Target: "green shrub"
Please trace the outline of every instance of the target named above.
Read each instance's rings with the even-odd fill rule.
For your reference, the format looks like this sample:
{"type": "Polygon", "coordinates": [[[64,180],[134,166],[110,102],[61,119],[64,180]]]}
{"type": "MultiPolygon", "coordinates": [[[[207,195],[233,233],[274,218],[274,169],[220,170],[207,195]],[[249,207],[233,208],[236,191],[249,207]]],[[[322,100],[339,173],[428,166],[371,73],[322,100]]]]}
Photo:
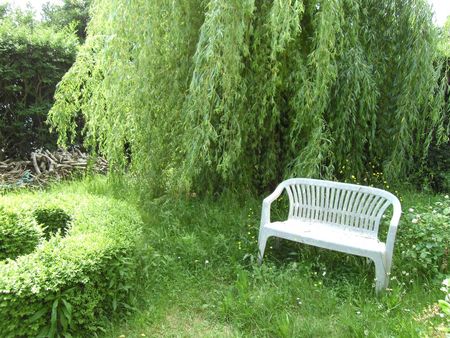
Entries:
{"type": "Polygon", "coordinates": [[[35,221],[31,217],[21,214],[6,212],[0,207],[0,261],[7,258],[14,259],[19,256],[28,254],[32,252],[40,242],[42,234],[35,221]]]}
{"type": "Polygon", "coordinates": [[[33,214],[38,224],[42,225],[46,239],[48,239],[53,235],[60,232],[62,236],[65,236],[68,230],[69,224],[71,217],[63,210],[54,206],[49,208],[40,208],[35,210],[33,214]]]}
{"type": "Polygon", "coordinates": [[[450,200],[446,194],[445,198],[435,203],[427,209],[410,209],[405,214],[398,234],[397,249],[399,252],[398,257],[401,257],[398,265],[404,270],[422,274],[429,277],[441,277],[449,271],[450,228],[450,200]]]}
{"type": "MultiPolygon", "coordinates": [[[[42,336],[91,336],[102,329],[102,321],[116,313],[120,314],[129,309],[129,298],[135,282],[136,266],[136,244],[140,234],[141,221],[137,211],[124,203],[112,199],[95,197],[89,194],[47,193],[0,197],[0,202],[9,212],[16,209],[47,210],[56,210],[45,206],[58,204],[72,218],[70,234],[64,237],[57,233],[41,245],[31,254],[19,257],[14,261],[6,261],[0,264],[0,330],[4,336],[10,337],[23,336],[29,337],[42,336]]],[[[59,210],[55,214],[62,218],[62,214],[59,210]]],[[[44,212],[47,217],[52,213],[44,212]]]]}

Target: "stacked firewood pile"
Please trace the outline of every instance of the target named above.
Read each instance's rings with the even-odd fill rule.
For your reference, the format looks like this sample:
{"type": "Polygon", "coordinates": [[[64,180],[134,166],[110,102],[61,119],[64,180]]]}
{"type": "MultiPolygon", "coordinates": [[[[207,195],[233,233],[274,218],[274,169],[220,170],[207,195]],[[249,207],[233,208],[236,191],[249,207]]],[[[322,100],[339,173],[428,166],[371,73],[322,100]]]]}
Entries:
{"type": "Polygon", "coordinates": [[[82,152],[77,147],[69,151],[61,149],[53,152],[41,149],[31,153],[29,160],[15,161],[8,159],[4,161],[0,161],[0,186],[23,185],[43,185],[52,180],[58,180],[70,177],[76,172],[82,172],[87,170],[88,168],[97,173],[106,173],[108,169],[108,162],[103,158],[90,159],[88,155],[82,152]]]}

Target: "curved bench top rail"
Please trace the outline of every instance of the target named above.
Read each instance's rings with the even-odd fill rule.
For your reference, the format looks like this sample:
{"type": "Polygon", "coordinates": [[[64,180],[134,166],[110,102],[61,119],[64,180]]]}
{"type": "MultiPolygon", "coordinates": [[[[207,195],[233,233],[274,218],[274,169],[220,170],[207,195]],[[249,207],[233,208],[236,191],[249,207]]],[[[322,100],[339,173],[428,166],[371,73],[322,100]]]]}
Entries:
{"type": "Polygon", "coordinates": [[[381,189],[353,184],[305,178],[294,178],[282,182],[276,189],[281,190],[285,189],[289,198],[289,219],[298,219],[329,223],[341,227],[363,232],[373,236],[377,236],[380,222],[383,215],[388,207],[392,204],[394,208],[394,213],[399,215],[400,209],[400,203],[395,195],[381,189]]]}
{"type": "Polygon", "coordinates": [[[375,194],[382,196],[391,201],[392,203],[399,202],[397,197],[391,193],[385,190],[373,187],[348,183],[324,180],[305,178],[292,178],[284,181],[280,183],[278,187],[284,188],[287,186],[295,184],[333,187],[335,188],[349,190],[353,190],[375,194]]]}

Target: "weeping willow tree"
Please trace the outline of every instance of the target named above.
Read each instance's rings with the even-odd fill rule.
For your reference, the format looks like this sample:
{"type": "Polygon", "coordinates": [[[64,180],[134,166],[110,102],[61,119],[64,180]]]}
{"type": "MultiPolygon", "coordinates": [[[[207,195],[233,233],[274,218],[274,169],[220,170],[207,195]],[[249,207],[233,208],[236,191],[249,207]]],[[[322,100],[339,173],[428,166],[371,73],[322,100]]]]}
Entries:
{"type": "Polygon", "coordinates": [[[432,136],[444,141],[446,134],[444,122],[444,83],[437,51],[437,33],[432,23],[432,14],[425,0],[153,0],[94,0],[86,42],[79,52],[77,60],[59,85],[49,120],[60,136],[60,143],[66,144],[73,140],[79,114],[85,118],[85,144],[107,156],[113,167],[119,170],[127,167],[155,193],[193,189],[197,191],[220,191],[222,187],[264,189],[283,178],[294,176],[332,178],[348,174],[361,177],[375,166],[393,180],[408,179],[424,162],[432,136]]]}

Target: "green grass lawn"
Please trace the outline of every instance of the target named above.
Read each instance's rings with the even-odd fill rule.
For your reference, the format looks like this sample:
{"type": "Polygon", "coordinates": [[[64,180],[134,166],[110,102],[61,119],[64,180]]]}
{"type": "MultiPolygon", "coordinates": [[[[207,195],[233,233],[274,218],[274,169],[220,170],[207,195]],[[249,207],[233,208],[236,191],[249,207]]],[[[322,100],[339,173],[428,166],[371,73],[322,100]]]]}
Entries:
{"type": "MultiPolygon", "coordinates": [[[[257,239],[262,197],[237,196],[229,194],[215,199],[201,199],[196,197],[168,198],[138,203],[145,225],[145,254],[142,258],[142,278],[136,297],[136,311],[124,321],[111,324],[106,333],[105,337],[139,337],[143,336],[162,337],[385,337],[443,336],[443,321],[437,313],[435,304],[444,294],[439,290],[442,276],[432,276],[405,269],[415,265],[402,256],[399,244],[395,254],[390,288],[382,297],[376,297],[374,290],[374,266],[366,259],[333,252],[286,241],[269,240],[264,263],[260,268],[256,263],[257,239]]],[[[427,209],[443,197],[404,190],[401,194],[403,209],[427,209]]],[[[99,193],[112,193],[115,189],[122,198],[132,199],[132,195],[124,194],[125,186],[116,184],[114,189],[97,180],[90,188],[99,193]]],[[[411,222],[404,214],[399,230],[399,236],[411,222]]],[[[282,217],[285,208],[275,205],[274,217],[282,217]]]]}
{"type": "MultiPolygon", "coordinates": [[[[444,298],[440,288],[443,275],[424,272],[418,263],[402,254],[409,243],[403,241],[401,234],[412,224],[407,209],[425,210],[445,197],[405,190],[400,191],[404,214],[400,225],[390,287],[384,295],[377,297],[374,291],[374,267],[367,259],[333,252],[286,241],[269,240],[263,266],[256,265],[257,241],[262,197],[227,194],[213,199],[194,197],[168,198],[140,201],[124,183],[108,182],[101,177],[92,180],[61,187],[55,189],[86,189],[97,194],[108,194],[134,202],[138,207],[145,223],[143,252],[141,262],[139,288],[135,294],[134,304],[135,310],[123,320],[115,320],[106,325],[105,337],[361,337],[403,337],[432,336],[443,337],[444,319],[439,316],[436,306],[437,300],[444,298]]],[[[275,205],[274,217],[282,217],[285,211],[282,205],[275,205]]]]}

